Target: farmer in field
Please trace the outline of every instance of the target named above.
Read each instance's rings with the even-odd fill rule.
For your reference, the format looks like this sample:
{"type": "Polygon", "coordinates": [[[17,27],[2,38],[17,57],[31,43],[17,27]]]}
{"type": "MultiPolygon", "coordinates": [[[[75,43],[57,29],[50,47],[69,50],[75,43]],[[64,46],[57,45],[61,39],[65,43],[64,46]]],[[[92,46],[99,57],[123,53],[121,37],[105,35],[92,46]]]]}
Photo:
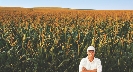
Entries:
{"type": "Polygon", "coordinates": [[[79,68],[79,72],[102,72],[102,68],[101,61],[100,59],[94,57],[95,53],[95,48],[93,46],[89,46],[87,49],[87,54],[89,55],[85,58],[84,58],[80,61],[79,68]]]}

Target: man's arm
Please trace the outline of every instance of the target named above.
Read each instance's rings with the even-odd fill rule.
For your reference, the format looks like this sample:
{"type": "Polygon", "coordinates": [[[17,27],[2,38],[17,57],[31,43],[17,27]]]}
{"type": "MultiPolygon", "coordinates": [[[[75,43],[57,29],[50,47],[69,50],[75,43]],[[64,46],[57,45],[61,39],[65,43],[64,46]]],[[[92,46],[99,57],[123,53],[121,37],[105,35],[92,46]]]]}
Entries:
{"type": "Polygon", "coordinates": [[[95,70],[88,70],[86,71],[81,71],[84,72],[98,72],[95,70]]]}
{"type": "Polygon", "coordinates": [[[82,69],[82,72],[97,72],[97,69],[91,70],[87,70],[84,66],[82,69]]]}
{"type": "Polygon", "coordinates": [[[98,59],[97,64],[97,72],[102,72],[102,68],[101,61],[102,60],[98,59]]]}
{"type": "Polygon", "coordinates": [[[85,58],[84,58],[80,61],[79,68],[79,72],[82,72],[82,68],[84,67],[85,62],[85,58]]]}

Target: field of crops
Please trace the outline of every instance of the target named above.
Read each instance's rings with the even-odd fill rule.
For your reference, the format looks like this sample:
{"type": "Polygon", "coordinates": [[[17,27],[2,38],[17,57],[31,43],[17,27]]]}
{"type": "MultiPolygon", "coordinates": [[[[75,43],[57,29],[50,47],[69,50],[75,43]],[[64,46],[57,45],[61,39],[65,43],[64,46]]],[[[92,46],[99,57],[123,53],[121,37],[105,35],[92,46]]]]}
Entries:
{"type": "Polygon", "coordinates": [[[88,46],[93,45],[96,49],[96,57],[100,58],[102,62],[103,71],[101,72],[133,72],[133,67],[132,69],[133,63],[133,10],[77,10],[66,9],[54,8],[28,8],[30,9],[22,8],[8,8],[0,7],[0,72],[78,72],[78,69],[79,63],[82,58],[87,56],[86,50],[88,46]]]}

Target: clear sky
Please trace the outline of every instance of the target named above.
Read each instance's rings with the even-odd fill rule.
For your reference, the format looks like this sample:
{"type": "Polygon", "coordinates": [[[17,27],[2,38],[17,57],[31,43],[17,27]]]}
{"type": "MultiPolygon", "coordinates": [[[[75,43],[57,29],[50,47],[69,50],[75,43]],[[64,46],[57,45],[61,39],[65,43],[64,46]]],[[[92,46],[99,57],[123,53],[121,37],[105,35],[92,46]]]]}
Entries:
{"type": "Polygon", "coordinates": [[[0,0],[0,6],[5,7],[5,6],[7,7],[11,6],[9,7],[22,7],[26,8],[41,7],[60,7],[64,8],[79,9],[89,9],[104,10],[133,10],[133,0],[0,0]]]}

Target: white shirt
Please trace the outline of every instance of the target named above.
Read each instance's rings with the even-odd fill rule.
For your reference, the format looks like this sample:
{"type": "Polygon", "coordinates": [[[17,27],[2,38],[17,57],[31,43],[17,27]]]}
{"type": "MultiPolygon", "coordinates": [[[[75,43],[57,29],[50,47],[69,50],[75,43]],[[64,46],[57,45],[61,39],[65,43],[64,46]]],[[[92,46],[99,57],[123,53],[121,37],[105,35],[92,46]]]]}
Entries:
{"type": "Polygon", "coordinates": [[[102,69],[101,60],[97,58],[93,58],[95,59],[91,62],[89,61],[88,56],[87,57],[82,59],[80,62],[79,68],[79,72],[83,71],[82,70],[82,67],[84,67],[88,70],[98,69],[97,70],[97,72],[102,72],[102,69]]]}

